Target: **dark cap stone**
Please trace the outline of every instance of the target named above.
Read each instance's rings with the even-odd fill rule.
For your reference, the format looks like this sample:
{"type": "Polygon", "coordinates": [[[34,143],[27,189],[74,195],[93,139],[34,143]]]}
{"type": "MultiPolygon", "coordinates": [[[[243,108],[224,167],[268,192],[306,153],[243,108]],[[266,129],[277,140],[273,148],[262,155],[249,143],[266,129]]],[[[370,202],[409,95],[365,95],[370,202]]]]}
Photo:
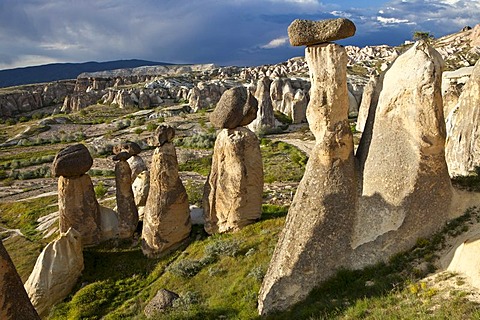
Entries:
{"type": "Polygon", "coordinates": [[[244,126],[249,124],[256,118],[258,109],[258,102],[254,96],[248,92],[247,88],[241,86],[230,89],[224,92],[216,106],[215,110],[210,114],[210,121],[215,128],[220,129],[226,128],[229,129],[233,129],[240,126],[244,126]]]}
{"type": "Polygon", "coordinates": [[[75,144],[67,147],[59,151],[54,160],[52,166],[52,175],[56,177],[62,176],[67,177],[72,177],[79,176],[85,173],[90,169],[93,164],[93,160],[87,148],[82,144],[75,144]]]}
{"type": "Polygon", "coordinates": [[[292,46],[305,46],[318,44],[342,39],[350,37],[354,35],[356,31],[355,25],[351,20],[343,18],[337,18],[339,19],[319,20],[320,21],[303,20],[297,19],[292,22],[288,28],[288,34],[290,42],[292,46]]]}

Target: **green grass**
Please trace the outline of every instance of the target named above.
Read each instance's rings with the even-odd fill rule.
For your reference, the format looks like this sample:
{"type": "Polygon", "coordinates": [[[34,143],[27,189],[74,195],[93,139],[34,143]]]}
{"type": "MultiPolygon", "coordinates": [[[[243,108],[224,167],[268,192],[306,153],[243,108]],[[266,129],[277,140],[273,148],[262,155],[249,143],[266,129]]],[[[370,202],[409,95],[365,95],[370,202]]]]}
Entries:
{"type": "Polygon", "coordinates": [[[264,181],[267,183],[271,183],[277,181],[279,182],[300,181],[303,176],[308,158],[304,153],[297,148],[284,142],[273,142],[267,139],[261,139],[261,149],[264,171],[264,181]]]}
{"type": "Polygon", "coordinates": [[[187,171],[196,172],[204,176],[208,176],[209,173],[211,168],[212,160],[212,155],[194,159],[190,159],[183,163],[179,163],[179,171],[187,171]]]}

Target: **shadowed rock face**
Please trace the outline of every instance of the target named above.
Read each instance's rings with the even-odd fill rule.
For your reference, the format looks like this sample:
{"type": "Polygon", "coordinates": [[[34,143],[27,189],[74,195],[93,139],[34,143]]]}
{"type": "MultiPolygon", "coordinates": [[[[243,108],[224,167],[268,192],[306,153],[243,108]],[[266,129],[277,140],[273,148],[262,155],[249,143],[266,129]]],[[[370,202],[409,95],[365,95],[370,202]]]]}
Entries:
{"type": "Polygon", "coordinates": [[[0,241],[0,319],[11,320],[41,320],[30,301],[22,282],[8,253],[3,245],[2,241],[0,241]]]}
{"type": "Polygon", "coordinates": [[[316,21],[295,19],[288,28],[288,33],[291,45],[296,46],[313,45],[342,39],[350,37],[355,34],[356,28],[353,22],[344,18],[340,18],[336,19],[324,20],[316,21]]]}
{"type": "Polygon", "coordinates": [[[126,160],[131,156],[126,152],[119,152],[114,158],[114,160],[120,160],[115,165],[116,198],[117,206],[119,238],[131,238],[136,229],[139,219],[132,186],[131,178],[132,172],[129,164],[126,160]]]}
{"type": "Polygon", "coordinates": [[[347,56],[343,47],[335,44],[323,44],[306,48],[306,58],[309,66],[312,85],[310,102],[307,109],[307,118],[316,140],[316,145],[312,151],[302,180],[299,185],[288,214],[285,226],[280,236],[259,294],[259,313],[264,314],[274,311],[286,309],[306,297],[313,288],[332,275],[341,267],[348,266],[348,258],[351,251],[350,243],[356,207],[356,182],[353,152],[353,140],[348,121],[348,95],[346,79],[347,56]]]}
{"type": "Polygon", "coordinates": [[[245,126],[252,122],[257,117],[258,103],[254,96],[249,93],[245,87],[241,86],[239,87],[235,87],[224,92],[215,109],[210,116],[210,120],[213,126],[218,129],[233,129],[239,126],[245,126]]]}
{"type": "Polygon", "coordinates": [[[121,152],[126,152],[131,156],[137,155],[141,153],[141,148],[138,144],[134,142],[129,141],[114,146],[113,149],[113,154],[116,155],[120,153],[121,152]]]}
{"type": "Polygon", "coordinates": [[[174,144],[169,142],[161,146],[157,147],[153,155],[150,176],[150,189],[145,208],[144,219],[142,234],[142,250],[144,254],[150,257],[158,256],[168,252],[179,246],[190,234],[191,226],[190,215],[187,194],[178,174],[178,164],[174,144]]]}
{"type": "Polygon", "coordinates": [[[218,134],[214,149],[211,171],[205,185],[203,203],[204,209],[205,229],[208,234],[236,231],[260,218],[261,212],[263,185],[263,167],[258,138],[253,132],[246,128],[241,127],[234,129],[224,129],[218,134]]]}

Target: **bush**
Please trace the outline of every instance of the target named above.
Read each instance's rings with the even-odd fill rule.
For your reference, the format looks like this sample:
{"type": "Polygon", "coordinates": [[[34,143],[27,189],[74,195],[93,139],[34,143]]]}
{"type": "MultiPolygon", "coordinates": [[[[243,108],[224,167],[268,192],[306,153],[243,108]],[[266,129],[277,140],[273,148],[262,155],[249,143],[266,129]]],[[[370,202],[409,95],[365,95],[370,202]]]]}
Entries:
{"type": "Polygon", "coordinates": [[[99,182],[94,188],[95,194],[98,199],[103,198],[107,192],[108,190],[108,188],[102,183],[104,182],[99,182]]]}
{"type": "Polygon", "coordinates": [[[158,124],[151,122],[147,124],[146,129],[146,130],[150,132],[154,132],[157,129],[158,125],[158,124]]]}
{"type": "Polygon", "coordinates": [[[237,255],[240,250],[240,245],[238,241],[234,239],[217,239],[205,247],[205,254],[207,257],[211,257],[228,256],[233,257],[237,255]]]}
{"type": "Polygon", "coordinates": [[[168,267],[168,271],[169,271],[176,275],[186,278],[190,278],[196,275],[205,265],[201,260],[183,259],[173,264],[168,267]]]}
{"type": "Polygon", "coordinates": [[[177,139],[175,142],[176,146],[181,146],[186,148],[209,149],[213,148],[215,143],[216,137],[216,133],[202,133],[200,134],[195,134],[191,136],[182,138],[183,139],[177,139]]]}

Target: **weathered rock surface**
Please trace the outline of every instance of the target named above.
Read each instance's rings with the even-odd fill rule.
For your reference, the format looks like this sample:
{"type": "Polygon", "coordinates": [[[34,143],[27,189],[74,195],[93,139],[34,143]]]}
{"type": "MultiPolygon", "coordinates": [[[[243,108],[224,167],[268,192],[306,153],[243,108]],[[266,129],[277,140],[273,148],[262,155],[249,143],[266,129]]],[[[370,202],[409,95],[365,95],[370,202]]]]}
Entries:
{"type": "MultiPolygon", "coordinates": [[[[473,65],[468,67],[464,67],[453,71],[449,71],[443,72],[442,77],[442,95],[444,108],[443,108],[445,117],[447,117],[452,110],[454,109],[458,102],[459,97],[462,91],[465,84],[469,80],[473,70],[473,65]]],[[[447,134],[448,137],[448,131],[447,134]]]]}
{"type": "Polygon", "coordinates": [[[162,146],[166,143],[168,142],[172,142],[174,137],[175,137],[175,130],[173,127],[166,125],[161,125],[156,128],[153,140],[150,140],[150,145],[155,146],[162,146]]]}
{"type": "Polygon", "coordinates": [[[145,307],[144,313],[147,318],[150,318],[154,316],[158,313],[160,313],[173,306],[174,301],[179,298],[179,295],[171,291],[164,289],[160,289],[157,293],[149,302],[145,307]]]}
{"type": "Polygon", "coordinates": [[[120,238],[131,238],[137,227],[139,219],[137,208],[132,187],[131,175],[132,175],[131,169],[129,164],[126,160],[131,156],[125,151],[118,153],[115,157],[119,160],[115,165],[116,198],[118,218],[118,230],[120,238]],[[121,157],[121,155],[126,155],[126,157],[121,157]]]}
{"type": "MultiPolygon", "coordinates": [[[[150,173],[147,171],[143,171],[137,176],[132,184],[132,188],[136,206],[137,204],[137,208],[145,206],[148,197],[150,186],[150,173]]],[[[143,215],[141,218],[139,215],[139,219],[143,221],[143,215]]]]}
{"type": "Polygon", "coordinates": [[[249,124],[256,118],[258,109],[258,103],[254,96],[249,93],[245,87],[239,86],[225,91],[217,104],[215,109],[210,116],[210,121],[217,129],[221,129],[225,128],[229,129],[233,129],[239,126],[244,126],[249,124]]]}
{"type": "Polygon", "coordinates": [[[384,76],[383,89],[380,94],[373,124],[371,140],[362,140],[362,144],[367,144],[364,158],[360,159],[361,177],[359,208],[352,245],[356,250],[352,263],[352,267],[360,267],[386,259],[394,254],[412,247],[419,237],[426,237],[441,228],[447,219],[453,192],[444,156],[445,127],[441,94],[441,77],[443,61],[439,53],[423,42],[417,42],[412,48],[398,58],[384,76]]]}
{"type": "Polygon", "coordinates": [[[66,232],[72,227],[81,234],[83,244],[86,245],[98,243],[102,237],[100,229],[100,210],[99,205],[96,199],[92,182],[88,174],[75,177],[67,177],[59,176],[58,185],[59,224],[61,232],[66,232]]]}
{"type": "Polygon", "coordinates": [[[131,156],[137,155],[141,153],[142,149],[141,148],[137,143],[129,141],[123,143],[121,143],[114,146],[112,151],[115,156],[121,152],[126,152],[131,156]]]}
{"type": "Polygon", "coordinates": [[[127,161],[130,166],[132,173],[131,179],[133,183],[139,174],[143,172],[148,170],[148,169],[142,157],[138,156],[139,155],[135,155],[131,157],[127,160],[127,161]]]}
{"type": "Polygon", "coordinates": [[[292,104],[291,110],[292,123],[297,124],[302,123],[307,121],[306,116],[306,111],[308,103],[308,99],[306,94],[300,89],[298,89],[295,94],[292,104]]]}
{"type": "Polygon", "coordinates": [[[249,129],[255,132],[265,132],[271,130],[275,128],[275,120],[273,108],[270,96],[270,89],[271,79],[265,77],[257,82],[257,86],[255,96],[258,102],[258,109],[256,118],[248,125],[249,129]]]}
{"type": "Polygon", "coordinates": [[[47,245],[37,259],[36,263],[33,270],[25,284],[25,288],[35,308],[40,315],[44,315],[52,306],[65,298],[70,292],[80,276],[84,266],[81,237],[78,231],[71,228],[65,233],[61,233],[59,238],[47,245]]]}
{"type": "Polygon", "coordinates": [[[67,177],[74,177],[82,175],[88,171],[93,164],[93,160],[87,148],[82,144],[76,144],[67,147],[59,151],[54,160],[52,166],[52,175],[56,177],[62,176],[67,177]]]}
{"type": "Polygon", "coordinates": [[[373,122],[380,93],[383,87],[383,82],[384,72],[379,76],[372,76],[364,89],[361,102],[359,109],[356,126],[356,130],[360,132],[364,132],[366,127],[369,116],[373,125],[373,122]]]}
{"type": "Polygon", "coordinates": [[[176,153],[173,143],[166,143],[161,146],[157,147],[153,155],[150,176],[150,189],[144,213],[144,220],[142,234],[142,250],[144,254],[150,257],[158,256],[174,249],[188,238],[191,228],[189,208],[187,194],[178,174],[178,165],[176,153]]]}
{"type": "Polygon", "coordinates": [[[475,171],[476,167],[480,166],[480,141],[478,137],[480,133],[480,128],[479,124],[480,118],[480,60],[475,66],[469,80],[464,87],[457,104],[449,116],[449,127],[445,150],[448,167],[451,176],[462,175],[467,175],[475,171]]]}
{"type": "Polygon", "coordinates": [[[288,33],[291,45],[296,46],[313,45],[342,39],[350,37],[355,34],[356,28],[353,22],[344,18],[333,19],[316,21],[295,19],[288,27],[288,33]]]}
{"type": "Polygon", "coordinates": [[[253,223],[261,217],[261,210],[263,186],[263,167],[258,138],[253,132],[246,128],[240,127],[235,129],[224,129],[218,134],[214,149],[211,171],[205,185],[203,202],[205,223],[205,230],[210,234],[229,231],[236,231],[247,225],[253,223]]]}
{"type": "Polygon", "coordinates": [[[31,303],[20,278],[11,259],[1,240],[0,243],[0,319],[11,320],[41,320],[31,303]]]}
{"type": "Polygon", "coordinates": [[[347,56],[343,47],[335,44],[322,44],[306,48],[306,58],[309,65],[312,85],[311,98],[307,110],[307,116],[310,127],[316,138],[316,144],[310,155],[303,178],[299,185],[288,214],[285,226],[280,236],[259,294],[258,307],[260,314],[265,314],[273,311],[286,309],[306,297],[313,288],[336,272],[339,268],[348,266],[348,258],[351,251],[350,243],[356,207],[356,181],[353,151],[353,140],[348,121],[348,93],[346,79],[347,56]]]}

